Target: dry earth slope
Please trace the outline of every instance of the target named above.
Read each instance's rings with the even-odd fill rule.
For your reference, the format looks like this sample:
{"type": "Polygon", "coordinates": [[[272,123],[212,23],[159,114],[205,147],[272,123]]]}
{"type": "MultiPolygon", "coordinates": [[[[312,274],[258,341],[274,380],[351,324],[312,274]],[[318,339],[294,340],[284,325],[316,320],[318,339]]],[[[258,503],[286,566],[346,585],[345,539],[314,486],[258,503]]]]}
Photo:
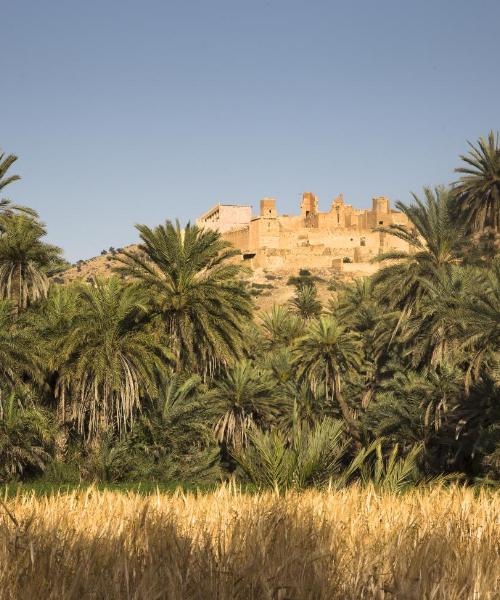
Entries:
{"type": "MultiPolygon", "coordinates": [[[[258,268],[253,270],[246,280],[248,287],[256,302],[257,310],[268,311],[274,304],[281,305],[289,301],[296,291],[292,280],[299,275],[298,269],[282,268],[275,270],[258,268]]],[[[121,254],[122,248],[110,248],[99,256],[79,261],[64,272],[53,277],[53,282],[62,284],[77,281],[90,282],[94,277],[99,276],[107,277],[113,275],[113,268],[117,264],[115,259],[121,254]]],[[[317,284],[319,299],[326,306],[332,294],[332,285],[350,281],[358,277],[366,276],[366,269],[361,266],[356,271],[356,265],[349,265],[349,272],[340,272],[334,269],[308,269],[317,284]]],[[[130,245],[123,248],[128,251],[136,250],[137,245],[130,245]]]]}

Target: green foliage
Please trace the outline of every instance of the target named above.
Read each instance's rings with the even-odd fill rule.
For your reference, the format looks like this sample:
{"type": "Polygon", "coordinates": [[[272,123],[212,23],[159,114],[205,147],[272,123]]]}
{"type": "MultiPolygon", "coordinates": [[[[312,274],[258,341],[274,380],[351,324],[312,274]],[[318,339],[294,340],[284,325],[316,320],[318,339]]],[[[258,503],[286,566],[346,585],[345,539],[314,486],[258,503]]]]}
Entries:
{"type": "MultiPolygon", "coordinates": [[[[451,190],[425,188],[423,200],[414,195],[412,204],[397,203],[410,224],[378,228],[382,236],[397,236],[409,249],[379,256],[382,267],[374,276],[349,283],[337,282],[326,312],[317,298],[316,277],[304,268],[288,282],[297,285],[293,300],[253,319],[252,291],[270,294],[274,283],[250,284],[233,248],[216,232],[167,222],[155,228],[138,227],[142,242],[134,251],[104,251],[122,278],[87,279],[85,283],[56,285],[50,275],[65,267],[58,249],[43,242],[46,231],[33,210],[0,199],[0,480],[25,479],[42,475],[50,482],[188,481],[211,484],[233,474],[257,486],[281,489],[328,485],[337,489],[356,481],[372,485],[378,490],[399,492],[425,481],[442,481],[458,471],[470,481],[490,481],[500,478],[500,260],[498,256],[498,142],[491,135],[471,151],[463,176],[451,190]],[[487,248],[478,242],[483,234],[492,242],[487,248]]],[[[17,157],[0,155],[0,191],[18,178],[7,173],[17,157]]]]}
{"type": "Polygon", "coordinates": [[[289,398],[293,399],[293,412],[287,412],[283,421],[283,430],[287,430],[286,424],[287,420],[292,425],[297,422],[305,423],[311,426],[320,421],[326,416],[335,414],[336,412],[329,401],[326,392],[326,386],[322,385],[313,385],[309,380],[304,380],[299,383],[295,383],[288,386],[289,398]]]}
{"type": "Polygon", "coordinates": [[[290,276],[287,282],[287,285],[293,285],[299,288],[306,285],[310,286],[314,286],[318,282],[324,281],[321,277],[314,275],[307,269],[300,269],[298,276],[290,276]]]}
{"type": "Polygon", "coordinates": [[[281,402],[274,392],[276,385],[267,372],[260,372],[247,361],[241,361],[229,370],[224,377],[216,381],[214,387],[207,396],[207,400],[213,403],[220,414],[215,426],[215,434],[218,441],[230,447],[240,448],[246,444],[248,435],[253,426],[257,424],[264,428],[279,416],[281,402]]]}
{"type": "Polygon", "coordinates": [[[378,262],[391,262],[390,266],[384,266],[372,277],[372,283],[389,308],[401,310],[403,318],[416,311],[426,290],[426,284],[435,280],[441,272],[446,271],[453,264],[457,264],[462,241],[462,234],[452,216],[452,197],[444,187],[439,187],[434,190],[424,187],[425,200],[423,201],[413,194],[414,204],[408,205],[398,201],[395,206],[408,217],[412,227],[398,224],[376,228],[382,233],[395,236],[409,245],[410,251],[395,251],[382,254],[374,259],[378,262]]]}
{"type": "Polygon", "coordinates": [[[53,424],[48,413],[28,402],[24,407],[19,399],[12,393],[7,397],[0,395],[0,481],[4,482],[28,475],[32,476],[43,472],[51,459],[51,454],[54,450],[55,436],[53,424]]]}
{"type": "Polygon", "coordinates": [[[46,297],[49,285],[48,275],[62,264],[61,250],[55,246],[46,243],[41,240],[47,234],[44,226],[34,218],[23,214],[14,214],[10,212],[6,214],[0,214],[0,297],[11,300],[17,313],[23,310],[30,304],[46,297]]]}
{"type": "Polygon", "coordinates": [[[456,296],[447,296],[442,304],[438,316],[450,329],[450,337],[457,342],[459,351],[465,356],[465,360],[468,365],[466,376],[466,383],[469,387],[472,378],[479,378],[484,370],[488,371],[495,384],[500,387],[500,257],[493,262],[491,268],[484,270],[476,277],[474,286],[469,286],[468,293],[459,297],[458,302],[456,296]]]}
{"type": "Polygon", "coordinates": [[[359,336],[356,332],[348,331],[345,327],[341,326],[335,318],[325,316],[311,322],[306,331],[305,335],[297,340],[294,350],[298,367],[297,371],[299,380],[307,378],[315,385],[325,385],[327,397],[330,392],[333,399],[337,402],[350,433],[356,441],[360,443],[360,427],[342,393],[342,382],[349,369],[359,369],[362,361],[362,355],[359,336]]]}
{"type": "Polygon", "coordinates": [[[373,485],[376,490],[383,492],[388,492],[399,493],[410,487],[413,487],[421,482],[421,475],[417,464],[417,460],[422,451],[422,447],[417,445],[410,449],[408,453],[402,457],[398,457],[399,449],[397,443],[392,449],[385,459],[383,455],[381,442],[376,442],[376,460],[371,465],[368,460],[360,469],[361,478],[364,483],[373,485]]]}
{"type": "Polygon", "coordinates": [[[256,361],[256,367],[269,372],[269,375],[277,388],[282,388],[295,381],[296,369],[292,353],[288,347],[284,346],[260,354],[260,356],[256,361]]]}
{"type": "Polygon", "coordinates": [[[321,302],[317,299],[317,289],[315,285],[308,285],[310,284],[298,287],[294,296],[290,301],[290,306],[292,311],[305,320],[318,317],[320,315],[322,308],[321,302]]]}
{"type": "Polygon", "coordinates": [[[312,426],[297,424],[294,428],[292,438],[287,440],[279,430],[266,433],[254,429],[249,435],[251,443],[248,447],[234,453],[236,461],[250,481],[259,488],[272,488],[278,490],[294,488],[302,489],[313,486],[319,487],[327,485],[332,489],[340,489],[356,480],[373,486],[379,491],[399,493],[424,481],[417,465],[417,461],[422,449],[419,445],[412,447],[406,455],[400,457],[397,445],[384,457],[381,440],[377,440],[350,457],[349,446],[344,435],[342,422],[327,418],[312,426]]]}
{"type": "Polygon", "coordinates": [[[158,395],[140,418],[129,438],[129,448],[137,455],[141,455],[148,466],[148,477],[161,480],[212,481],[220,478],[219,460],[219,450],[216,445],[211,425],[217,414],[213,405],[205,400],[203,387],[199,376],[184,377],[177,375],[162,383],[158,395]]]}
{"type": "Polygon", "coordinates": [[[298,424],[294,429],[291,442],[278,430],[265,433],[254,428],[249,434],[250,444],[247,448],[232,453],[235,459],[248,478],[258,487],[269,487],[281,490],[293,487],[303,488],[315,485],[324,485],[342,470],[342,463],[347,451],[347,445],[343,433],[342,422],[329,419],[325,419],[312,427],[298,424]]]}
{"type": "Polygon", "coordinates": [[[26,380],[40,381],[41,375],[41,350],[39,340],[35,333],[30,329],[23,327],[21,323],[12,321],[12,304],[8,301],[0,300],[0,390],[5,387],[12,389],[23,386],[26,380]]]}
{"type": "MultiPolygon", "coordinates": [[[[13,175],[7,176],[7,172],[13,164],[17,161],[18,157],[11,154],[6,156],[4,152],[0,152],[0,190],[2,190],[8,185],[20,179],[19,175],[13,175]]],[[[9,201],[3,201],[6,203],[9,201]]]]}
{"type": "Polygon", "coordinates": [[[123,274],[137,279],[148,295],[154,311],[167,332],[173,339],[179,369],[188,369],[206,375],[215,371],[222,365],[230,364],[234,359],[243,356],[243,330],[252,314],[251,300],[240,280],[241,276],[245,271],[241,266],[228,260],[239,253],[217,233],[210,230],[203,230],[189,224],[182,231],[178,222],[175,226],[169,221],[152,229],[144,225],[137,226],[142,242],[139,246],[139,252],[124,252],[115,259],[122,265],[116,268],[123,274]]]}
{"type": "MultiPolygon", "coordinates": [[[[12,154],[7,155],[0,151],[0,192],[9,185],[21,178],[17,175],[8,175],[7,173],[12,165],[18,160],[18,157],[12,154]]],[[[3,216],[15,214],[22,214],[36,218],[38,215],[33,209],[26,207],[12,204],[11,201],[5,198],[0,198],[0,217],[3,216]]],[[[0,232],[2,229],[2,222],[0,219],[0,232]]]]}
{"type": "Polygon", "coordinates": [[[146,299],[141,290],[135,286],[124,285],[116,278],[105,280],[97,279],[92,286],[80,286],[78,293],[79,311],[68,334],[53,361],[57,375],[56,390],[63,420],[69,408],[69,417],[76,420],[79,432],[89,438],[97,436],[101,431],[116,430],[121,434],[131,427],[140,408],[143,394],[155,394],[159,377],[166,372],[168,365],[173,359],[166,336],[154,330],[147,318],[146,299]]]}
{"type": "Polygon", "coordinates": [[[285,306],[280,306],[274,305],[272,309],[269,313],[264,313],[261,318],[262,341],[265,349],[272,350],[282,347],[289,347],[303,334],[304,328],[304,322],[296,316],[290,313],[285,306]]]}
{"type": "Polygon", "coordinates": [[[456,168],[456,172],[462,175],[453,187],[453,194],[456,199],[456,205],[455,209],[457,217],[465,226],[469,233],[480,232],[491,228],[496,234],[500,234],[500,148],[498,135],[490,131],[487,139],[480,137],[476,146],[469,142],[470,150],[468,154],[460,157],[466,166],[456,168]]]}

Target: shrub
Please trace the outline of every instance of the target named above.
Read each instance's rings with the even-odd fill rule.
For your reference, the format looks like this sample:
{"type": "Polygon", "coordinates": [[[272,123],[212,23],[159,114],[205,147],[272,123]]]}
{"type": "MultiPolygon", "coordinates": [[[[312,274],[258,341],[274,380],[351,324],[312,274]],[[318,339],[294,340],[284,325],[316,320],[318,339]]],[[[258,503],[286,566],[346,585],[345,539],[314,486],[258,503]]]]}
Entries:
{"type": "MultiPolygon", "coordinates": [[[[234,452],[233,456],[250,481],[259,487],[268,487],[282,490],[293,487],[301,488],[325,484],[333,477],[337,478],[338,483],[346,483],[361,461],[356,462],[355,466],[345,471],[343,464],[348,448],[344,435],[344,427],[341,421],[326,418],[311,428],[307,425],[296,425],[292,433],[291,441],[281,432],[276,430],[266,433],[256,429],[249,433],[250,445],[238,452],[234,452]]],[[[363,460],[369,451],[363,451],[363,460]]]]}
{"type": "Polygon", "coordinates": [[[4,482],[42,473],[50,461],[55,445],[55,430],[49,413],[33,405],[23,406],[20,400],[13,393],[5,398],[0,396],[0,481],[4,482]]]}
{"type": "Polygon", "coordinates": [[[305,285],[313,285],[317,282],[324,282],[324,279],[318,276],[312,275],[309,270],[304,269],[300,269],[298,276],[290,276],[287,282],[287,285],[294,285],[297,287],[301,287],[305,285]]]}
{"type": "Polygon", "coordinates": [[[295,296],[291,299],[289,303],[293,312],[305,319],[314,318],[320,315],[322,308],[321,302],[317,299],[317,290],[315,285],[304,285],[297,288],[295,296]]]}
{"type": "Polygon", "coordinates": [[[275,286],[271,284],[259,283],[252,283],[251,286],[251,288],[259,289],[263,290],[264,289],[274,289],[275,287],[275,286]]]}

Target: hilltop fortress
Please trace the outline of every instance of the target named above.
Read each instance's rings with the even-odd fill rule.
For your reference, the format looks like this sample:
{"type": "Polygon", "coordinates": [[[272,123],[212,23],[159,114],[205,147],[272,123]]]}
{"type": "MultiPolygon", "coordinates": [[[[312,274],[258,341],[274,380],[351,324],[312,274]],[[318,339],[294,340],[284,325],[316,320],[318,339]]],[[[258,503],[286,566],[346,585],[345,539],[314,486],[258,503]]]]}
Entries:
{"type": "Polygon", "coordinates": [[[375,255],[395,249],[408,251],[408,244],[397,238],[374,230],[378,226],[394,224],[408,224],[406,216],[400,212],[391,209],[389,199],[384,196],[373,197],[371,209],[357,209],[345,203],[342,194],[333,199],[329,212],[318,211],[318,199],[312,192],[305,192],[302,196],[299,215],[278,215],[275,198],[265,198],[260,201],[260,214],[253,217],[251,206],[217,204],[197,220],[198,227],[216,229],[228,241],[241,250],[243,259],[248,261],[252,267],[279,268],[332,268],[340,270],[359,270],[360,263],[367,264],[375,255]]]}

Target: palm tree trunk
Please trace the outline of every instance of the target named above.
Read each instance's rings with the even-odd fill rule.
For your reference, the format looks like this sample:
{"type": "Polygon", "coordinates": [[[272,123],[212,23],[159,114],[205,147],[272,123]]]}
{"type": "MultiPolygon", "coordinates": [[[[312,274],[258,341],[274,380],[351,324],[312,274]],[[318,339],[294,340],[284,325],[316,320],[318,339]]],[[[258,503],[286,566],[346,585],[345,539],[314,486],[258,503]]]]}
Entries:
{"type": "Polygon", "coordinates": [[[359,422],[354,418],[346,401],[341,392],[340,379],[339,375],[335,373],[334,377],[333,386],[335,399],[339,407],[348,430],[354,441],[357,448],[362,447],[361,438],[361,434],[359,422]]]}
{"type": "Polygon", "coordinates": [[[13,315],[14,321],[18,317],[20,312],[21,296],[22,279],[21,270],[21,265],[16,263],[12,277],[12,281],[10,298],[13,305],[13,315]]]}

